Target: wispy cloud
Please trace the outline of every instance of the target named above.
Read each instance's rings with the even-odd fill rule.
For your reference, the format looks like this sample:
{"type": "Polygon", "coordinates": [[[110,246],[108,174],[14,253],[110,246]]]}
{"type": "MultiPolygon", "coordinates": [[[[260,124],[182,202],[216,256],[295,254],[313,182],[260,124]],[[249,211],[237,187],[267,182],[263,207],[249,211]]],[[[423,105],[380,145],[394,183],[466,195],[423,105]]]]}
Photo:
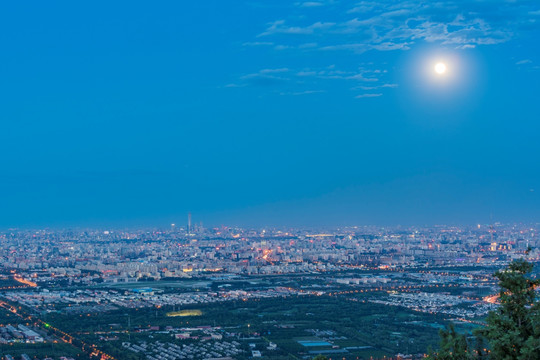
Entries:
{"type": "Polygon", "coordinates": [[[466,44],[462,45],[456,46],[456,49],[464,50],[469,49],[475,49],[476,47],[476,45],[470,44],[466,44]]]}
{"type": "MultiPolygon", "coordinates": [[[[287,35],[316,35],[325,41],[318,41],[320,50],[329,51],[345,50],[361,53],[371,50],[383,51],[408,50],[419,42],[439,43],[459,49],[469,49],[479,46],[493,45],[509,41],[523,28],[539,25],[537,18],[540,13],[539,5],[533,0],[512,1],[500,0],[487,0],[466,2],[455,0],[435,1],[431,2],[381,0],[382,1],[362,1],[349,8],[341,7],[327,19],[312,19],[311,23],[300,25],[282,19],[269,24],[265,31],[258,36],[287,35]]],[[[297,2],[297,7],[324,6],[324,1],[297,2]]],[[[278,49],[285,49],[295,45],[285,43],[282,37],[278,49]]]]}
{"type": "Polygon", "coordinates": [[[303,43],[296,45],[284,45],[280,44],[275,46],[274,49],[277,50],[304,50],[315,49],[319,46],[316,42],[311,42],[307,43],[303,43]]]}
{"type": "Polygon", "coordinates": [[[297,2],[296,1],[295,6],[302,8],[316,8],[335,4],[337,0],[318,0],[316,1],[303,1],[297,2]]]}
{"type": "Polygon", "coordinates": [[[324,93],[327,91],[321,90],[304,90],[306,91],[290,92],[280,92],[280,95],[287,96],[297,96],[313,94],[324,93]]]}
{"type": "Polygon", "coordinates": [[[257,41],[253,42],[245,42],[241,45],[246,46],[272,46],[275,44],[272,42],[264,42],[257,41]]]}
{"type": "Polygon", "coordinates": [[[376,86],[361,86],[353,87],[352,90],[360,89],[361,90],[373,90],[387,88],[397,88],[399,84],[389,83],[388,84],[384,84],[376,86]]]}
{"type": "Polygon", "coordinates": [[[238,88],[247,86],[247,84],[243,83],[245,84],[230,83],[223,86],[226,88],[238,88]]]}
{"type": "Polygon", "coordinates": [[[250,73],[242,75],[239,80],[241,81],[240,85],[270,86],[288,81],[289,79],[285,74],[290,71],[288,68],[265,68],[267,69],[262,69],[255,73],[250,73]]]}
{"type": "Polygon", "coordinates": [[[367,1],[364,1],[357,3],[357,5],[347,11],[347,13],[351,14],[358,13],[367,13],[373,11],[377,6],[377,2],[367,1]]]}
{"type": "Polygon", "coordinates": [[[315,32],[327,30],[336,24],[332,22],[316,22],[310,25],[306,26],[292,26],[286,25],[285,20],[277,20],[270,24],[266,30],[258,36],[266,36],[278,34],[286,34],[305,35],[314,34],[315,32]]]}
{"type": "Polygon", "coordinates": [[[288,68],[277,68],[273,69],[263,69],[259,71],[259,74],[267,74],[284,73],[290,71],[288,68]]]}
{"type": "MultiPolygon", "coordinates": [[[[242,46],[255,48],[265,46],[276,51],[276,59],[268,59],[268,64],[283,64],[239,76],[235,81],[231,81],[230,87],[257,86],[272,87],[271,93],[291,96],[311,94],[322,91],[344,90],[351,91],[351,97],[362,98],[381,97],[399,86],[388,78],[387,64],[365,62],[369,57],[368,52],[381,52],[381,58],[389,58],[394,51],[407,51],[426,43],[441,45],[443,48],[464,51],[511,41],[530,29],[540,29],[540,5],[537,0],[476,0],[472,1],[452,0],[419,1],[415,0],[362,0],[355,3],[335,0],[298,0],[282,8],[287,10],[274,21],[262,26],[251,42],[246,42],[242,46]],[[341,65],[324,67],[320,65],[322,60],[341,65]],[[304,67],[299,67],[300,61],[308,61],[304,67]],[[362,65],[350,66],[358,63],[359,58],[363,60],[362,65]]],[[[528,70],[535,70],[535,64],[528,59],[523,60],[515,59],[516,65],[528,70]]]]}
{"type": "Polygon", "coordinates": [[[305,1],[307,2],[302,2],[296,3],[297,6],[302,7],[320,7],[325,5],[323,2],[319,1],[305,1]]]}
{"type": "MultiPolygon", "coordinates": [[[[371,91],[375,90],[382,95],[382,90],[397,88],[397,84],[386,81],[387,70],[379,69],[370,69],[366,67],[361,67],[354,70],[344,70],[338,69],[334,64],[323,68],[305,68],[300,70],[288,68],[265,68],[253,73],[249,73],[239,76],[238,80],[225,86],[233,88],[251,86],[260,86],[276,88],[279,90],[273,92],[281,95],[294,96],[322,93],[330,91],[329,89],[341,88],[354,91],[361,90],[371,91]],[[319,88],[314,91],[313,88],[319,88]]],[[[377,94],[367,94],[367,97],[379,96],[377,94]]]]}
{"type": "Polygon", "coordinates": [[[383,95],[382,93],[367,93],[365,94],[361,94],[354,97],[356,98],[370,98],[379,97],[383,95]]]}
{"type": "Polygon", "coordinates": [[[360,69],[356,71],[350,71],[338,70],[333,67],[323,69],[315,70],[309,69],[305,69],[297,72],[296,75],[300,77],[310,77],[322,79],[345,80],[354,80],[362,82],[375,82],[379,80],[375,75],[376,73],[375,71],[363,69],[360,69]]]}

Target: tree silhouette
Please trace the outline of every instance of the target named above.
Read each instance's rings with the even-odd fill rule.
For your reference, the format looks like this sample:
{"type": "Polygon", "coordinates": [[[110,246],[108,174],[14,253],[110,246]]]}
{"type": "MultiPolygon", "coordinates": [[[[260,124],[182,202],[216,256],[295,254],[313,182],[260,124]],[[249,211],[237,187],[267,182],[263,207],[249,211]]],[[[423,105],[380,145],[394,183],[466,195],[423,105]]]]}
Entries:
{"type": "Polygon", "coordinates": [[[505,270],[495,272],[494,276],[499,279],[500,290],[499,294],[500,306],[497,310],[490,313],[487,319],[487,326],[482,332],[489,342],[493,359],[510,360],[517,360],[540,359],[540,338],[539,305],[535,288],[540,281],[529,277],[534,265],[523,259],[513,261],[505,270]]]}
{"type": "Polygon", "coordinates": [[[436,352],[430,352],[429,358],[439,360],[465,360],[474,359],[474,355],[469,349],[469,345],[465,335],[456,332],[454,327],[451,323],[446,329],[441,329],[439,332],[440,340],[440,349],[436,352]]]}
{"type": "Polygon", "coordinates": [[[440,360],[465,360],[474,359],[513,360],[540,360],[540,305],[535,288],[539,285],[540,281],[531,277],[531,273],[533,269],[533,264],[523,259],[519,259],[511,262],[505,269],[497,271],[494,275],[499,281],[500,288],[499,295],[500,306],[494,311],[490,312],[487,318],[487,325],[483,328],[475,331],[476,339],[476,346],[472,349],[465,336],[456,332],[452,325],[446,330],[440,330],[440,349],[436,352],[430,352],[429,358],[440,360]],[[490,352],[486,352],[484,348],[484,338],[488,341],[490,352]]]}
{"type": "Polygon", "coordinates": [[[322,355],[318,355],[316,356],[311,360],[327,360],[327,357],[322,355]]]}

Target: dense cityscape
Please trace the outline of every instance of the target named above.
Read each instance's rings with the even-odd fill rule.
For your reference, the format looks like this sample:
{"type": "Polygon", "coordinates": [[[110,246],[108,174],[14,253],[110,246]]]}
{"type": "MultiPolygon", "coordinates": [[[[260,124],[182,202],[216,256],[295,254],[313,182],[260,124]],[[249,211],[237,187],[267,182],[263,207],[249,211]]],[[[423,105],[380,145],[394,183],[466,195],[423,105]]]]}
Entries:
{"type": "MultiPolygon", "coordinates": [[[[539,239],[537,226],[496,224],[492,225],[478,225],[473,227],[391,228],[363,227],[349,227],[328,230],[318,229],[265,229],[257,230],[223,227],[208,229],[201,226],[178,228],[173,224],[169,230],[67,230],[9,231],[2,233],[1,266],[16,269],[21,278],[42,283],[64,281],[68,284],[86,284],[98,281],[108,283],[125,283],[147,279],[159,280],[163,278],[191,278],[210,273],[242,275],[307,273],[315,271],[338,271],[356,267],[409,267],[443,265],[499,264],[520,256],[529,248],[535,248],[539,239]]],[[[537,256],[539,252],[533,251],[530,256],[537,256]]]]}
{"type": "Polygon", "coordinates": [[[192,225],[190,214],[188,225],[149,230],[85,229],[63,230],[10,230],[0,233],[1,305],[0,348],[6,359],[94,358],[111,359],[244,359],[260,357],[281,358],[295,357],[309,359],[318,353],[347,359],[366,358],[422,358],[428,346],[437,344],[437,329],[450,322],[465,329],[482,325],[487,314],[497,306],[497,283],[491,274],[515,259],[524,258],[538,262],[538,224],[479,224],[475,226],[391,227],[347,227],[331,229],[246,229],[235,227],[206,228],[201,225],[192,225]],[[334,318],[342,310],[355,318],[334,318]]]}

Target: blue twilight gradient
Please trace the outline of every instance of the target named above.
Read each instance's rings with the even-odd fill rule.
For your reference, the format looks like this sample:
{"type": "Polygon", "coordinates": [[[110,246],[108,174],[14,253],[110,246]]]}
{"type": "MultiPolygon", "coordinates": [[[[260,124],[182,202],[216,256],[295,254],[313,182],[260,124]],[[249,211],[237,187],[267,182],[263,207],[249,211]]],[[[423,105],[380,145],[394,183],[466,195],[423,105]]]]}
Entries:
{"type": "Polygon", "coordinates": [[[540,206],[540,4],[536,1],[370,1],[221,1],[188,1],[6,2],[0,5],[0,103],[1,115],[0,226],[135,225],[182,223],[190,210],[195,220],[209,224],[314,225],[352,224],[469,223],[489,221],[539,221],[540,206]],[[438,58],[450,62],[446,78],[435,78],[431,69],[438,58]]]}

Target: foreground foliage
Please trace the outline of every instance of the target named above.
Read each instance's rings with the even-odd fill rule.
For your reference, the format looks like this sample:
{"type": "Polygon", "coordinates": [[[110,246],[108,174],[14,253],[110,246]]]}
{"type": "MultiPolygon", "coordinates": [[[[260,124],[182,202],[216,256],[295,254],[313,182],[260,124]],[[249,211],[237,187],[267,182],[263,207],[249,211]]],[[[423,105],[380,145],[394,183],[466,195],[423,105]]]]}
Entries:
{"type": "Polygon", "coordinates": [[[465,335],[456,333],[452,326],[440,332],[441,341],[440,348],[436,353],[432,352],[429,357],[433,359],[446,360],[488,359],[499,360],[527,360],[540,359],[540,304],[535,288],[540,284],[539,280],[531,278],[532,264],[523,259],[512,261],[504,270],[497,271],[494,275],[499,280],[500,290],[499,295],[500,307],[488,315],[486,327],[476,332],[474,340],[469,340],[465,335]],[[484,348],[484,339],[488,341],[489,351],[484,348]]]}

